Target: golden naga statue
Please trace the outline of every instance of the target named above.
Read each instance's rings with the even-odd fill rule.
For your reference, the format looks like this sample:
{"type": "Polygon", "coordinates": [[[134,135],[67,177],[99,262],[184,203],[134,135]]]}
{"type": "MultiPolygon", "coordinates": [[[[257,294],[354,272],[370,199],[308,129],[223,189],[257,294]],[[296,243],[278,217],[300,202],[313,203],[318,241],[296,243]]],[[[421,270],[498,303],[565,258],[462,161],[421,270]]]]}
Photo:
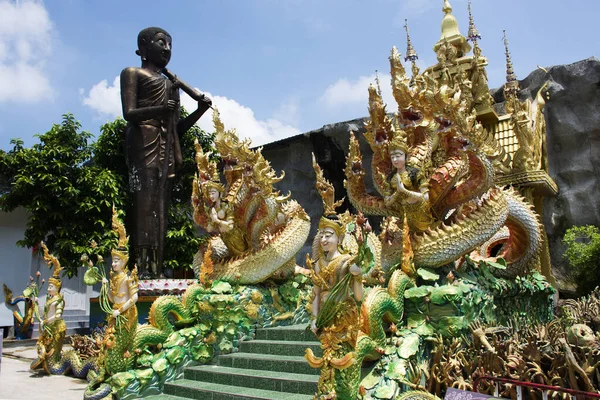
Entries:
{"type": "MultiPolygon", "coordinates": [[[[373,195],[366,190],[361,156],[357,140],[352,133],[345,171],[346,178],[345,185],[351,203],[364,214],[384,216],[382,239],[382,267],[386,272],[392,269],[402,261],[402,221],[406,218],[410,232],[415,266],[435,268],[448,264],[474,251],[485,257],[491,255],[488,250],[504,242],[502,249],[496,256],[505,257],[509,268],[497,273],[509,276],[521,275],[540,265],[539,257],[542,235],[537,216],[532,207],[513,191],[495,186],[496,165],[502,163],[504,154],[478,121],[471,94],[464,94],[461,89],[470,91],[467,74],[449,71],[457,71],[456,57],[441,57],[439,70],[428,70],[410,78],[401,62],[400,54],[394,46],[390,58],[392,91],[399,109],[389,117],[379,91],[374,85],[369,88],[369,105],[370,119],[366,124],[365,138],[373,151],[372,172],[374,186],[381,196],[373,195]],[[510,233],[506,235],[503,226],[507,227],[510,233]],[[445,68],[448,76],[443,78],[445,68]]],[[[449,49],[452,45],[443,40],[440,44],[440,51],[449,49]]]]}
{"type": "MultiPolygon", "coordinates": [[[[240,140],[234,130],[226,130],[216,109],[213,115],[216,137],[214,145],[224,165],[225,184],[221,183],[219,170],[210,153],[205,153],[197,142],[196,147],[196,159],[198,171],[193,186],[192,202],[195,222],[212,235],[210,242],[213,262],[213,270],[208,278],[214,280],[219,279],[242,284],[258,283],[272,276],[283,277],[292,272],[296,266],[295,256],[305,243],[310,229],[309,217],[298,203],[289,199],[290,195],[282,196],[272,185],[282,180],[285,175],[277,176],[259,149],[250,149],[251,141],[240,140]]],[[[204,258],[205,247],[196,254],[194,268],[198,277],[204,258]]]]}
{"type": "MultiPolygon", "coordinates": [[[[323,200],[324,212],[319,222],[318,231],[313,243],[313,255],[312,259],[307,255],[307,266],[311,272],[313,284],[312,317],[311,328],[320,340],[323,351],[323,357],[316,357],[310,349],[306,349],[306,358],[312,368],[321,368],[317,398],[321,399],[340,398],[353,398],[347,390],[347,385],[337,385],[350,379],[358,380],[360,373],[360,362],[356,358],[355,350],[359,329],[359,308],[357,302],[361,301],[364,293],[362,268],[357,265],[357,254],[346,246],[352,241],[350,229],[356,234],[358,229],[368,230],[365,217],[359,220],[348,213],[336,214],[335,210],[344,200],[334,202],[334,188],[325,178],[313,155],[313,164],[317,177],[316,187],[323,200]],[[344,374],[344,379],[340,379],[339,374],[344,374]]],[[[362,237],[362,232],[358,233],[362,237]]]]}

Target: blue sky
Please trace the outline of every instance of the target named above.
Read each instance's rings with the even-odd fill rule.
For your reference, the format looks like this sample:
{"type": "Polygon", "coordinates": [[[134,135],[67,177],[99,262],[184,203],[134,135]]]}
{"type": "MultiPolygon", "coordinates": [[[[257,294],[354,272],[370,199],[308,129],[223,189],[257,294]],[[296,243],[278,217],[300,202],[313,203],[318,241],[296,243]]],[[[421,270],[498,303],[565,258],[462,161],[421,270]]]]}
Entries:
{"type": "MultiPolygon", "coordinates": [[[[21,137],[28,147],[37,141],[33,135],[46,132],[66,112],[74,113],[85,129],[98,136],[100,125],[121,113],[117,77],[126,66],[139,66],[139,57],[135,56],[137,32],[148,26],[161,26],[173,36],[173,54],[169,68],[187,82],[210,94],[221,111],[226,127],[235,127],[240,135],[260,144],[318,128],[325,125],[367,115],[367,85],[373,78],[375,70],[379,70],[385,98],[389,100],[389,52],[393,44],[404,54],[406,46],[404,19],[408,19],[413,43],[420,57],[419,64],[423,68],[436,62],[432,47],[439,38],[443,0],[233,0],[213,1],[185,0],[169,3],[162,1],[74,0],[32,1],[0,0],[0,148],[8,151],[10,138],[21,137]]],[[[491,87],[499,87],[506,77],[502,30],[506,28],[517,77],[522,79],[537,67],[571,63],[599,54],[600,45],[597,36],[597,19],[600,14],[600,0],[502,0],[471,0],[476,24],[483,38],[480,44],[489,61],[488,72],[491,87]]],[[[464,36],[468,28],[467,0],[450,0],[464,36]]],[[[211,116],[207,114],[200,121],[201,127],[210,129],[211,116]]]]}

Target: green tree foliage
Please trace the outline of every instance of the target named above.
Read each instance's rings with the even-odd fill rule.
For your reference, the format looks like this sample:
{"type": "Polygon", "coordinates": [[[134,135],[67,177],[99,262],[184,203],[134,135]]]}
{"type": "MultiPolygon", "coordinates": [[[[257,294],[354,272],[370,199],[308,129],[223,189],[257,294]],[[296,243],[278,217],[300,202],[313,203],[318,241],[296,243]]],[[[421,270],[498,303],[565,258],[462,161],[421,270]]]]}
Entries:
{"type": "MultiPolygon", "coordinates": [[[[50,131],[39,136],[40,142],[31,148],[24,148],[22,139],[12,139],[13,149],[8,152],[0,151],[0,209],[9,212],[18,207],[25,207],[30,214],[24,239],[16,243],[21,246],[34,247],[42,240],[46,241],[49,249],[60,259],[69,276],[77,275],[77,268],[81,266],[80,257],[83,253],[107,255],[116,244],[116,236],[112,233],[111,224],[112,205],[123,211],[122,217],[127,221],[126,211],[131,207],[131,195],[128,189],[128,179],[124,147],[126,122],[121,117],[102,126],[100,135],[95,143],[89,144],[92,136],[89,132],[81,131],[81,127],[72,114],[65,114],[61,124],[54,125],[50,131]],[[90,248],[91,239],[98,243],[95,249],[90,248]]],[[[194,141],[198,140],[205,150],[212,150],[213,135],[207,134],[195,125],[180,138],[183,157],[183,164],[174,185],[165,244],[165,266],[174,268],[191,267],[192,259],[202,240],[194,226],[190,201],[193,177],[196,170],[194,141]]]]}
{"type": "MultiPolygon", "coordinates": [[[[214,134],[207,134],[198,127],[195,125],[180,137],[183,160],[181,167],[177,174],[173,188],[168,216],[167,236],[165,242],[164,267],[179,268],[191,267],[193,256],[197,251],[202,239],[197,233],[197,229],[193,222],[191,205],[190,201],[192,189],[193,178],[196,171],[194,143],[197,139],[205,151],[213,150],[212,145],[214,138],[214,134]]],[[[119,117],[115,121],[107,123],[101,127],[101,134],[94,146],[94,164],[111,171],[117,178],[118,185],[122,203],[128,205],[125,209],[126,214],[132,203],[131,195],[128,189],[128,177],[124,150],[126,121],[119,117]]],[[[182,107],[181,113],[183,118],[188,114],[182,107]]]]}
{"type": "Polygon", "coordinates": [[[34,247],[42,240],[46,241],[49,248],[60,260],[68,275],[75,275],[80,263],[80,254],[92,252],[105,255],[116,243],[116,237],[111,233],[110,225],[112,204],[120,208],[122,204],[116,177],[111,171],[90,163],[92,148],[89,143],[92,136],[89,132],[81,131],[81,127],[72,114],[65,114],[61,124],[55,124],[46,134],[38,135],[40,142],[31,148],[24,148],[22,140],[14,139],[10,142],[14,145],[12,151],[0,153],[0,176],[7,191],[0,196],[0,209],[9,212],[20,206],[26,208],[30,215],[23,239],[16,243],[21,246],[34,247]],[[94,249],[90,249],[91,239],[99,245],[94,249]]]}
{"type": "Polygon", "coordinates": [[[575,280],[582,294],[587,294],[596,287],[600,285],[600,229],[595,226],[576,226],[568,229],[563,239],[563,241],[567,247],[564,255],[571,266],[575,280]]]}

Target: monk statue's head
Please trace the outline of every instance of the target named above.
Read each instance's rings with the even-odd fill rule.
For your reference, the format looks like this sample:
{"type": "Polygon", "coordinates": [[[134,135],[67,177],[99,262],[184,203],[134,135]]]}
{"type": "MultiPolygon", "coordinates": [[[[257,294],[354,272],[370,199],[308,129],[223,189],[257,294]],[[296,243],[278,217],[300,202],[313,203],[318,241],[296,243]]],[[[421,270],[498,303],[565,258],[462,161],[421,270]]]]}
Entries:
{"type": "Polygon", "coordinates": [[[163,29],[158,27],[150,27],[142,30],[138,35],[138,49],[135,53],[141,57],[143,63],[146,62],[154,65],[160,68],[165,68],[169,62],[171,57],[172,39],[169,33],[163,29]]]}

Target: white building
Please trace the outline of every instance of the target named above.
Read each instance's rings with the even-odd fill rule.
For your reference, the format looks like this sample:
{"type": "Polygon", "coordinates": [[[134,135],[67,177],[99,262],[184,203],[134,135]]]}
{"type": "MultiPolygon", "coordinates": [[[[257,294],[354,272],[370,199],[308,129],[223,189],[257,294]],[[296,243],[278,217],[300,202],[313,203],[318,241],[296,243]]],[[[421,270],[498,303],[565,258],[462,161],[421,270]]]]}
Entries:
{"type": "MultiPolygon", "coordinates": [[[[0,291],[4,283],[13,292],[13,296],[20,295],[29,282],[29,276],[35,277],[36,272],[40,270],[41,276],[40,281],[44,278],[46,283],[42,288],[39,298],[40,309],[42,313],[46,297],[47,283],[51,273],[41,255],[33,254],[32,249],[22,248],[16,245],[17,241],[23,239],[28,217],[27,210],[20,208],[10,213],[0,212],[0,291]]],[[[89,318],[89,296],[95,296],[93,290],[85,285],[83,281],[83,272],[76,277],[72,279],[63,278],[62,293],[65,299],[65,308],[64,317],[67,324],[68,334],[85,331],[88,326],[89,318]]],[[[5,302],[3,290],[0,294],[0,328],[8,328],[13,326],[13,312],[17,306],[11,306],[5,302]]],[[[24,303],[21,302],[17,305],[23,313],[24,303]]],[[[37,332],[37,325],[34,329],[34,338],[37,332]]]]}

